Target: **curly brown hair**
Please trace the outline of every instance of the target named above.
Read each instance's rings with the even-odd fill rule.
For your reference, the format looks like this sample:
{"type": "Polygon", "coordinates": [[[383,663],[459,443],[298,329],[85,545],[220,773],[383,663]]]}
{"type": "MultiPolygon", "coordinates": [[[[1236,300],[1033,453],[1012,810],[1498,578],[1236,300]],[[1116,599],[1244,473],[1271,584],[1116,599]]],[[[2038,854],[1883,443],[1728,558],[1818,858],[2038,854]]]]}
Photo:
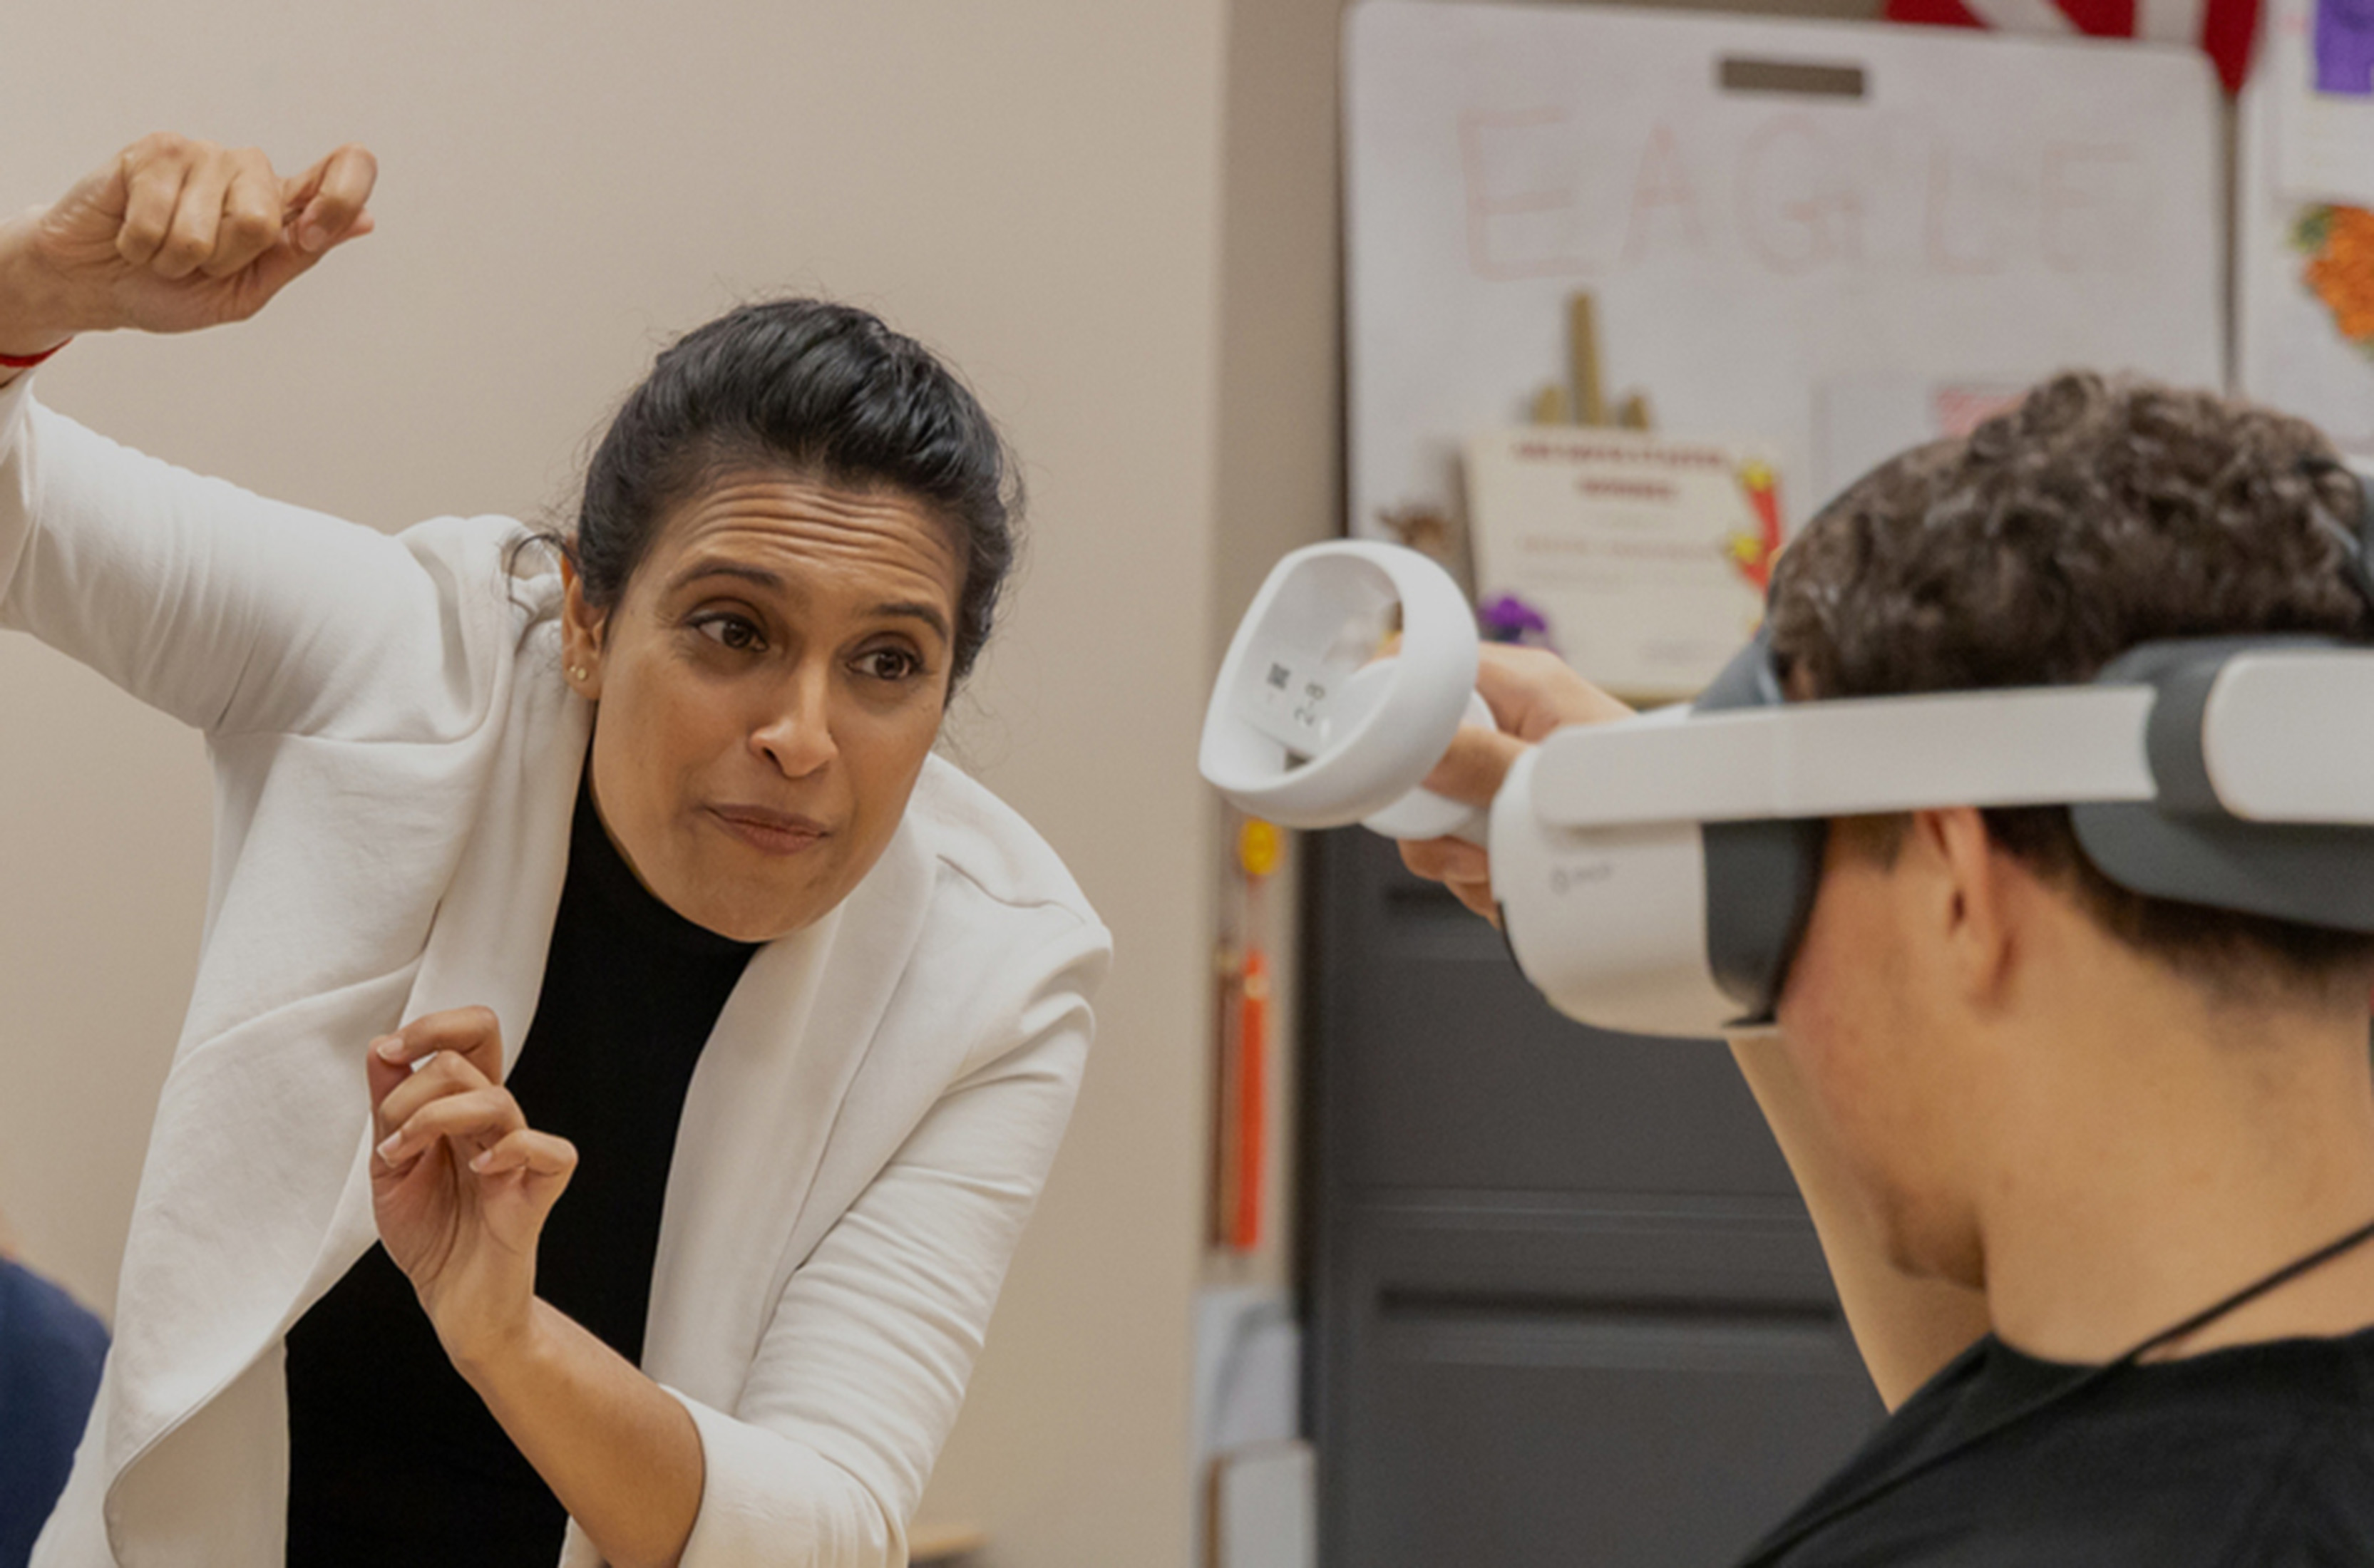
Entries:
{"type": "MultiPolygon", "coordinates": [[[[2311,633],[2361,640],[2374,638],[2374,613],[2349,577],[2348,549],[2333,521],[2360,516],[2361,493],[2326,439],[2309,423],[2237,401],[2133,379],[2069,372],[2036,386],[2019,404],[1970,433],[1904,452],[1851,486],[1810,521],[1777,560],[1769,621],[1775,667],[1792,694],[1834,697],[2087,682],[2116,655],[2150,639],[2253,633],[2311,633]]],[[[1989,833],[2011,854],[2074,894],[2098,923],[2129,945],[2228,990],[2326,983],[2374,962],[2374,939],[2140,895],[2110,883],[2081,853],[2066,807],[1987,809],[1989,833]]],[[[1854,837],[1891,857],[1907,818],[1854,837]]]]}

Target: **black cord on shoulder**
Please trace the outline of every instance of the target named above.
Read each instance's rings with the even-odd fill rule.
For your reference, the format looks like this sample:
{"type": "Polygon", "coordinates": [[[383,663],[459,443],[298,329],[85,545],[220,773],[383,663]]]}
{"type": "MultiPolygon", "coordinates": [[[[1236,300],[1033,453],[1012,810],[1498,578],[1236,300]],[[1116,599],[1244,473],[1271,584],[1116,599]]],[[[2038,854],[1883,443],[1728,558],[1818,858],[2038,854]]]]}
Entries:
{"type": "Polygon", "coordinates": [[[2227,1298],[2144,1341],[2110,1365],[2113,1368],[2133,1364],[2155,1349],[2187,1337],[2202,1328],[2374,1238],[2374,1222],[2370,1222],[2235,1293],[2227,1298]]]}
{"type": "Polygon", "coordinates": [[[1745,1568],[1771,1564],[1823,1529],[2040,1412],[2071,1402],[2134,1366],[2152,1350],[2183,1338],[2297,1278],[2374,1239],[2374,1222],[2370,1222],[2259,1279],[2210,1307],[2145,1340],[2111,1362],[2098,1365],[2065,1385],[2009,1412],[1997,1421],[1853,1496],[1845,1498],[1759,1549],[1745,1568]]]}

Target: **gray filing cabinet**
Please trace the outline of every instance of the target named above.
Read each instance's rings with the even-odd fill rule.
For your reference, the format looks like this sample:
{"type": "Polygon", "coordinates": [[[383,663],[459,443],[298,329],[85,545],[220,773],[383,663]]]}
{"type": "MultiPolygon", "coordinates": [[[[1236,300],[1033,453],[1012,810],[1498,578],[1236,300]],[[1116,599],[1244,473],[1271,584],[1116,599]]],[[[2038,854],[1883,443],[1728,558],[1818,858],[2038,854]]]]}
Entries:
{"type": "Polygon", "coordinates": [[[1303,1276],[1309,1292],[1308,1416],[1319,1449],[1322,1568],[1511,1568],[1551,1563],[1634,1568],[1725,1563],[1737,1555],[1849,1454],[1882,1414],[1840,1317],[1813,1233],[1776,1147],[1720,1044],[1656,1042],[1589,1031],[1558,1016],[1522,981],[1495,930],[1403,868],[1392,844],[1358,829],[1313,836],[1308,865],[1303,1276]]]}

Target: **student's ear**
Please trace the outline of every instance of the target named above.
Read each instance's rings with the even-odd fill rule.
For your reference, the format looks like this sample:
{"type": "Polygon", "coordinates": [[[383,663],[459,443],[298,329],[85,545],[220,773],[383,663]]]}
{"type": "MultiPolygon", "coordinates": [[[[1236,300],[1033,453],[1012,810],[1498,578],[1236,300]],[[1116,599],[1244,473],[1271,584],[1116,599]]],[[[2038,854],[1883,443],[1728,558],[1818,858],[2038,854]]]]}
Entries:
{"type": "Polygon", "coordinates": [[[2004,858],[1988,833],[1981,813],[1972,807],[1916,811],[1908,850],[1919,858],[1929,874],[1922,879],[1929,915],[1944,939],[1949,975],[1967,1000],[1983,1007],[2004,985],[2016,949],[2004,858]]]}

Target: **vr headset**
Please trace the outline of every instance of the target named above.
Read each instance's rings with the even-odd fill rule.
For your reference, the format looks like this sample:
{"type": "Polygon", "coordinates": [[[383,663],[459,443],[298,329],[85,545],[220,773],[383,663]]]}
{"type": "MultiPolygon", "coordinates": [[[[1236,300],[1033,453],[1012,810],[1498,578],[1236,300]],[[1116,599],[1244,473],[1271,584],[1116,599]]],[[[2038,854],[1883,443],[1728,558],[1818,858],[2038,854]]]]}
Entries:
{"type": "MultiPolygon", "coordinates": [[[[2374,649],[2309,637],[2216,638],[2136,646],[2086,685],[1786,703],[1760,633],[1693,703],[1552,734],[1513,766],[1487,816],[1416,789],[1463,722],[1490,722],[1473,691],[1478,649],[1472,614],[1455,582],[1427,558],[1396,546],[1349,541],[1310,546],[1280,561],[1236,632],[1207,711],[1199,761],[1203,776],[1240,808],[1296,828],[1366,824],[1397,838],[1455,835],[1488,844],[1509,945],[1526,977],[1569,1017],[1607,1030],[1691,1038],[1768,1029],[1817,889],[1828,818],[1948,806],[2069,805],[2083,854],[2110,881],[2138,895],[2374,934],[2374,649]],[[1398,606],[1398,655],[1372,659],[1398,606]]],[[[2352,575],[2374,605],[2362,541],[2348,537],[2352,575]]]]}

